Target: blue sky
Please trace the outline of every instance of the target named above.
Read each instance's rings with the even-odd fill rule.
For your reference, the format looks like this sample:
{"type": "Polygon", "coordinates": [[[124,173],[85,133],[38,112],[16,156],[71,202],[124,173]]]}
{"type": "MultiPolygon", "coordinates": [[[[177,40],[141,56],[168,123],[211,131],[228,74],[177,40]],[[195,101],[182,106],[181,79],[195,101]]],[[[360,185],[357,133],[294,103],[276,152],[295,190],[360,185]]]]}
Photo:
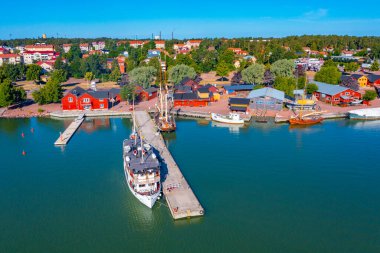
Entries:
{"type": "Polygon", "coordinates": [[[45,33],[50,37],[58,35],[62,37],[98,37],[102,36],[124,38],[148,38],[153,33],[158,35],[161,30],[163,38],[169,38],[174,31],[174,38],[217,37],[280,37],[289,35],[318,34],[361,35],[380,36],[380,17],[377,13],[378,0],[367,0],[361,6],[357,1],[349,0],[342,1],[336,0],[302,1],[290,0],[286,1],[272,0],[252,1],[242,0],[238,1],[208,0],[177,1],[171,0],[161,1],[133,1],[125,0],[103,1],[99,0],[85,1],[76,0],[31,2],[30,0],[19,0],[16,5],[21,7],[9,6],[9,11],[3,11],[0,20],[0,38],[4,39],[13,38],[37,37],[45,33]]]}

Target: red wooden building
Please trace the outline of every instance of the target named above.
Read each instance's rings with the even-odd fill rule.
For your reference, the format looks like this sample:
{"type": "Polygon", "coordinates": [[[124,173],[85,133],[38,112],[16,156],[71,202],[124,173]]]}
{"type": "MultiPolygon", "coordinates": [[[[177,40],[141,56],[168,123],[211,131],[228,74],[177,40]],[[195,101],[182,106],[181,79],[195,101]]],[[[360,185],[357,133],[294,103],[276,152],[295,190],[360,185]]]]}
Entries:
{"type": "Polygon", "coordinates": [[[110,108],[112,103],[116,102],[120,99],[115,95],[110,94],[110,91],[102,90],[97,91],[93,90],[85,90],[79,87],[75,87],[75,88],[71,90],[62,98],[61,102],[63,110],[106,110],[110,108]]]}
{"type": "Polygon", "coordinates": [[[380,86],[380,75],[372,74],[370,74],[366,77],[368,77],[368,84],[372,86],[380,86]]]}
{"type": "Polygon", "coordinates": [[[176,93],[174,94],[173,95],[174,103],[174,107],[179,106],[201,107],[204,107],[208,105],[210,101],[210,99],[209,98],[205,99],[199,98],[198,94],[196,93],[176,93]]]}
{"type": "Polygon", "coordinates": [[[158,89],[154,87],[150,87],[146,89],[140,86],[137,86],[135,91],[138,97],[139,101],[147,101],[152,99],[156,97],[157,97],[158,89]]]}
{"type": "Polygon", "coordinates": [[[315,82],[315,83],[318,87],[318,91],[314,92],[314,96],[320,101],[322,101],[333,105],[346,104],[347,104],[355,100],[361,99],[361,93],[357,91],[355,91],[349,88],[337,85],[333,85],[319,82],[315,82]]]}

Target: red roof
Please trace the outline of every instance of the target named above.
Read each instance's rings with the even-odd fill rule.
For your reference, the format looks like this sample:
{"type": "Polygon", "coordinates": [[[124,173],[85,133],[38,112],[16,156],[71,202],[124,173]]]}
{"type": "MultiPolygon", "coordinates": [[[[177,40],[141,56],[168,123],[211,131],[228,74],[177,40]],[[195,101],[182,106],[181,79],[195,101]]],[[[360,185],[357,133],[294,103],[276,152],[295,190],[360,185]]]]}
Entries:
{"type": "Polygon", "coordinates": [[[22,54],[33,54],[37,53],[44,54],[50,54],[57,55],[55,54],[59,55],[60,54],[53,51],[26,51],[22,54]]]}
{"type": "Polygon", "coordinates": [[[63,47],[71,47],[73,45],[71,44],[63,44],[63,47]]]}
{"type": "Polygon", "coordinates": [[[0,58],[8,58],[19,57],[19,55],[15,54],[0,54],[0,58]]]}
{"type": "Polygon", "coordinates": [[[141,45],[147,42],[139,40],[135,40],[133,41],[129,41],[130,45],[134,44],[141,45]]]}
{"type": "Polygon", "coordinates": [[[52,45],[40,44],[42,45],[29,45],[25,46],[26,51],[27,50],[32,50],[33,48],[33,52],[35,48],[38,49],[53,49],[54,51],[54,46],[52,45]]]}
{"type": "Polygon", "coordinates": [[[155,42],[154,40],[155,44],[165,44],[165,41],[163,40],[155,40],[155,42]]]}
{"type": "Polygon", "coordinates": [[[200,43],[203,41],[201,40],[189,40],[190,43],[200,43]]]}

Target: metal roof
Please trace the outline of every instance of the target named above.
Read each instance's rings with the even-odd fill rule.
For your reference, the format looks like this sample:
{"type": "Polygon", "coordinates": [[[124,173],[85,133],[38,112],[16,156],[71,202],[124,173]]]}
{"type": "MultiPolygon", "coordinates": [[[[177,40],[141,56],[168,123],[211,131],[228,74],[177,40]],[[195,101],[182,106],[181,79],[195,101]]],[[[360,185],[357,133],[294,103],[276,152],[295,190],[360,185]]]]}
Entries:
{"type": "Polygon", "coordinates": [[[260,97],[269,97],[274,98],[278,100],[284,101],[285,95],[286,94],[282,91],[277,90],[272,88],[266,87],[264,88],[258,89],[256,90],[252,90],[247,97],[248,98],[250,99],[260,97]]]}
{"type": "Polygon", "coordinates": [[[373,74],[369,74],[368,76],[368,80],[372,83],[380,79],[380,75],[373,74]]]}
{"type": "Polygon", "coordinates": [[[246,98],[230,98],[229,100],[229,104],[233,104],[248,105],[250,102],[250,100],[246,98]]]}
{"type": "Polygon", "coordinates": [[[223,89],[230,90],[238,91],[241,90],[239,91],[244,90],[251,90],[253,89],[253,85],[227,85],[223,87],[225,88],[223,89]]]}
{"type": "Polygon", "coordinates": [[[318,92],[329,95],[333,95],[332,96],[349,89],[350,88],[340,86],[338,85],[333,85],[325,83],[319,82],[315,82],[314,80],[314,82],[318,87],[318,92]]]}

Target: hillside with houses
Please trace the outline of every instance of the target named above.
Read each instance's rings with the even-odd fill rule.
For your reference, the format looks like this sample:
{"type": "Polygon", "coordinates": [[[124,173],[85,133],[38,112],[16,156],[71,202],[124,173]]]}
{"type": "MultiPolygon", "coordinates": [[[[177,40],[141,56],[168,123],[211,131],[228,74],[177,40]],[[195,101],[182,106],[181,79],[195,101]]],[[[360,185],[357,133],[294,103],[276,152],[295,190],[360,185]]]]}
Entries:
{"type": "Polygon", "coordinates": [[[172,40],[154,39],[127,40],[102,38],[103,39],[58,39],[50,38],[34,40],[16,40],[0,41],[0,105],[7,108],[7,112],[3,112],[3,116],[17,114],[12,108],[32,107],[30,115],[38,115],[37,110],[48,112],[50,104],[59,110],[121,110],[123,104],[129,104],[132,98],[143,107],[154,108],[160,88],[169,93],[174,108],[206,111],[215,110],[220,112],[237,111],[254,115],[262,114],[271,115],[297,107],[298,96],[304,96],[314,101],[313,109],[332,105],[330,109],[377,104],[380,84],[379,60],[380,56],[380,37],[307,36],[279,38],[201,39],[172,40]]]}

